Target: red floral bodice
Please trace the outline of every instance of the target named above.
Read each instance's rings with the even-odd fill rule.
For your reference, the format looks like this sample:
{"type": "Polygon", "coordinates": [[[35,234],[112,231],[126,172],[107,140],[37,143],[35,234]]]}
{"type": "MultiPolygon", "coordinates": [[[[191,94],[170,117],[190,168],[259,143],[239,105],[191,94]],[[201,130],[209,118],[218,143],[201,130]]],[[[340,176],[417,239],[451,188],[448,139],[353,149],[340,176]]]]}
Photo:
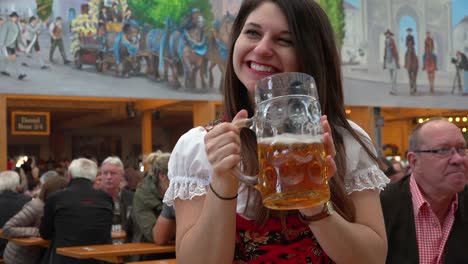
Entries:
{"type": "Polygon", "coordinates": [[[268,264],[287,263],[302,264],[333,263],[321,248],[308,226],[301,221],[297,214],[287,216],[286,223],[286,228],[283,228],[280,218],[270,218],[264,226],[257,225],[254,220],[247,220],[237,214],[236,225],[237,232],[234,264],[268,264]]]}

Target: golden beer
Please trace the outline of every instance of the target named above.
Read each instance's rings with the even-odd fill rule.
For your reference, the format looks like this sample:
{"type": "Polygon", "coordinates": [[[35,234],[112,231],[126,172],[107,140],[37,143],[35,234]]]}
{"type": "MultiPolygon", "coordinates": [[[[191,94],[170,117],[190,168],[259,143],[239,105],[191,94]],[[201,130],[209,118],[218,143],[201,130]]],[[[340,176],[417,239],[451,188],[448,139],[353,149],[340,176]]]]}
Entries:
{"type": "Polygon", "coordinates": [[[262,195],[264,204],[267,208],[282,210],[298,209],[317,206],[319,204],[328,201],[330,197],[330,192],[326,175],[326,169],[325,160],[326,156],[323,142],[321,136],[282,134],[281,136],[258,139],[259,172],[258,177],[259,183],[257,187],[262,195]]]}

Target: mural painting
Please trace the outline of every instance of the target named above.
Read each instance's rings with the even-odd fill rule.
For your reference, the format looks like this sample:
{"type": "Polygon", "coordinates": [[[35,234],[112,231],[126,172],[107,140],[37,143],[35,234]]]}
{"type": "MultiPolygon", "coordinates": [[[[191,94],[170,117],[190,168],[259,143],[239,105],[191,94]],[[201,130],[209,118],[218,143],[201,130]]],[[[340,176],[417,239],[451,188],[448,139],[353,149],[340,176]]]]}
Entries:
{"type": "MultiPolygon", "coordinates": [[[[202,98],[192,95],[201,94],[203,99],[220,100],[222,77],[228,52],[229,31],[242,0],[162,0],[157,2],[144,0],[3,0],[0,3],[0,33],[13,22],[19,24],[20,32],[15,35],[18,45],[13,50],[4,43],[0,43],[1,81],[0,89],[14,91],[14,86],[30,89],[50,89],[49,93],[64,93],[87,88],[90,95],[110,95],[128,97],[139,97],[193,99],[202,98]]],[[[317,0],[328,13],[333,26],[342,57],[346,100],[348,104],[361,105],[415,107],[453,107],[466,109],[466,100],[468,92],[468,7],[463,0],[429,0],[425,1],[383,0],[337,0],[333,1],[317,0]]]]}

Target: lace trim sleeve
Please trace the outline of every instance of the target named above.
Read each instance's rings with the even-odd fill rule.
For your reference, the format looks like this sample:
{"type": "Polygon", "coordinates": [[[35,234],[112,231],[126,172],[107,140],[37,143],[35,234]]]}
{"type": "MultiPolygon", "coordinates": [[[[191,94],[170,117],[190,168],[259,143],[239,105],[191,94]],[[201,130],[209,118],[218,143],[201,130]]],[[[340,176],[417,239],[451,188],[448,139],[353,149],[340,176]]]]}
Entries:
{"type": "Polygon", "coordinates": [[[208,160],[205,148],[204,137],[206,134],[206,130],[202,127],[198,127],[192,129],[181,137],[174,148],[171,155],[168,166],[168,176],[170,183],[163,200],[168,205],[173,205],[173,201],[177,198],[184,200],[192,199],[196,196],[205,195],[213,173],[212,168],[208,160]]]}
{"type": "MultiPolygon", "coordinates": [[[[379,169],[376,163],[369,155],[361,144],[346,130],[342,129],[342,134],[346,149],[347,165],[347,171],[344,178],[345,189],[349,194],[355,191],[360,191],[368,189],[375,189],[382,190],[389,181],[388,177],[379,169]]],[[[376,151],[371,139],[363,129],[353,122],[349,121],[350,125],[361,138],[364,144],[376,155],[376,151]]]]}
{"type": "Polygon", "coordinates": [[[198,180],[192,177],[176,177],[175,179],[170,181],[170,185],[165,194],[163,202],[170,206],[173,206],[175,197],[184,200],[190,200],[197,196],[201,196],[207,194],[207,189],[208,183],[202,180],[198,180]]]}
{"type": "Polygon", "coordinates": [[[352,172],[353,177],[345,177],[345,188],[348,194],[348,195],[356,191],[361,191],[369,189],[377,189],[382,191],[384,188],[390,181],[386,175],[375,165],[370,167],[352,172]]]}

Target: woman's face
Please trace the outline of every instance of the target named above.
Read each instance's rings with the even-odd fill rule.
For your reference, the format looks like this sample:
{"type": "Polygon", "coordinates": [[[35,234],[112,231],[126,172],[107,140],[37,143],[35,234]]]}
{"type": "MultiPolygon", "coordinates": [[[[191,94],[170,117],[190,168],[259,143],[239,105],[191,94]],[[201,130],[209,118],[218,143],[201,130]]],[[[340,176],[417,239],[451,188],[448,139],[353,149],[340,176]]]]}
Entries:
{"type": "Polygon", "coordinates": [[[248,90],[251,99],[253,98],[256,81],[270,75],[282,72],[287,72],[298,71],[297,60],[291,33],[288,28],[288,24],[285,16],[279,7],[269,1],[262,4],[249,15],[241,32],[234,45],[233,58],[233,67],[236,75],[248,90]]]}

